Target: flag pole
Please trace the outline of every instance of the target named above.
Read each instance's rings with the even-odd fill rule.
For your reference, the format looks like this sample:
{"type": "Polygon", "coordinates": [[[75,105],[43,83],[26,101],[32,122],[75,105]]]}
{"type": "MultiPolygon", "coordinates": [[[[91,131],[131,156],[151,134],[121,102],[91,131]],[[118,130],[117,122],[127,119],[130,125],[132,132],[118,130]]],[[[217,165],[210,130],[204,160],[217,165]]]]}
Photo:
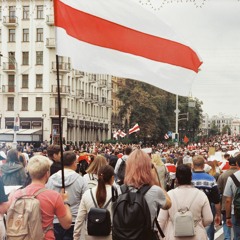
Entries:
{"type": "Polygon", "coordinates": [[[60,88],[59,71],[59,59],[57,54],[56,57],[56,61],[57,77],[57,85],[58,101],[58,105],[59,121],[59,134],[60,139],[59,139],[61,155],[61,164],[62,180],[62,188],[64,188],[65,189],[64,174],[63,156],[63,151],[62,134],[62,122],[61,109],[61,105],[60,88]]]}

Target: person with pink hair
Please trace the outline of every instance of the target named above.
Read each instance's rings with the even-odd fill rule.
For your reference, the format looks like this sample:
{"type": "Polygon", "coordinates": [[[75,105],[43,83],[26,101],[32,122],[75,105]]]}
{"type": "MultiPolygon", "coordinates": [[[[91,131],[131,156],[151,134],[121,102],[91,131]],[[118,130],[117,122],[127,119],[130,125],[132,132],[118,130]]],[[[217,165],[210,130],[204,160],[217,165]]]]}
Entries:
{"type": "Polygon", "coordinates": [[[157,217],[158,211],[160,208],[165,209],[169,209],[171,206],[171,202],[170,198],[165,190],[159,186],[155,185],[155,179],[152,172],[152,165],[150,156],[146,153],[140,149],[136,149],[130,154],[126,163],[126,168],[125,173],[124,184],[128,187],[129,191],[136,191],[142,187],[146,185],[151,186],[144,196],[149,208],[152,224],[154,221],[155,217],[157,217]]]}

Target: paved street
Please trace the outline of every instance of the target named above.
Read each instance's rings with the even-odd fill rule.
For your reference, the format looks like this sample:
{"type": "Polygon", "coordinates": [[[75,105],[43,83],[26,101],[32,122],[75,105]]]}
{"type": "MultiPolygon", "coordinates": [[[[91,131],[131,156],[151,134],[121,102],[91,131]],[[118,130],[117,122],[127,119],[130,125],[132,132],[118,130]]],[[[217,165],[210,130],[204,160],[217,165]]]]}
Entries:
{"type": "MultiPolygon", "coordinates": [[[[224,240],[223,229],[221,225],[220,227],[218,227],[216,232],[215,235],[215,240],[224,240]]],[[[232,240],[233,238],[233,231],[232,233],[232,240]]]]}

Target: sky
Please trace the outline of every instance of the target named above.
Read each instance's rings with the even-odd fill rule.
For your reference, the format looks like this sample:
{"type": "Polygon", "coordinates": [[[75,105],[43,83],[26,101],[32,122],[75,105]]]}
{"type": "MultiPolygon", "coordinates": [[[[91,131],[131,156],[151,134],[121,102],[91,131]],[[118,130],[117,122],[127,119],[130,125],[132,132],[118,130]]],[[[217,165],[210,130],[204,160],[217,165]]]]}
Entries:
{"type": "Polygon", "coordinates": [[[210,117],[221,114],[240,118],[240,27],[240,0],[138,0],[138,3],[151,10],[161,17],[161,19],[169,25],[191,45],[199,54],[203,62],[200,68],[201,69],[193,83],[191,95],[197,98],[203,102],[202,108],[204,113],[207,113],[210,117]]]}

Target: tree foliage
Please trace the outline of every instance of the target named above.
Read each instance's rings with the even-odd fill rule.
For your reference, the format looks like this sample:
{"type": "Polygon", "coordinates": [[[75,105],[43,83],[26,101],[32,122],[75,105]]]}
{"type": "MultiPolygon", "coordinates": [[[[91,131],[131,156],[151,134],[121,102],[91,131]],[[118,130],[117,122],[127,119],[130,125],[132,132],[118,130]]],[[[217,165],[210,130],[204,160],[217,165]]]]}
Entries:
{"type": "MultiPolygon", "coordinates": [[[[119,114],[122,119],[126,118],[127,113],[130,113],[130,120],[128,128],[133,126],[137,122],[139,125],[141,130],[135,135],[133,134],[129,137],[134,137],[138,136],[139,139],[151,138],[155,142],[163,140],[164,135],[167,131],[171,131],[175,132],[175,121],[176,97],[175,95],[162,90],[148,84],[128,79],[126,81],[126,85],[119,89],[117,96],[123,103],[119,110],[119,114]]],[[[193,110],[188,108],[188,98],[184,97],[179,97],[179,109],[181,113],[185,113],[189,112],[189,121],[184,122],[186,128],[191,128],[196,131],[200,125],[200,121],[202,114],[202,110],[201,108],[202,102],[196,99],[196,106],[193,110]]]]}

